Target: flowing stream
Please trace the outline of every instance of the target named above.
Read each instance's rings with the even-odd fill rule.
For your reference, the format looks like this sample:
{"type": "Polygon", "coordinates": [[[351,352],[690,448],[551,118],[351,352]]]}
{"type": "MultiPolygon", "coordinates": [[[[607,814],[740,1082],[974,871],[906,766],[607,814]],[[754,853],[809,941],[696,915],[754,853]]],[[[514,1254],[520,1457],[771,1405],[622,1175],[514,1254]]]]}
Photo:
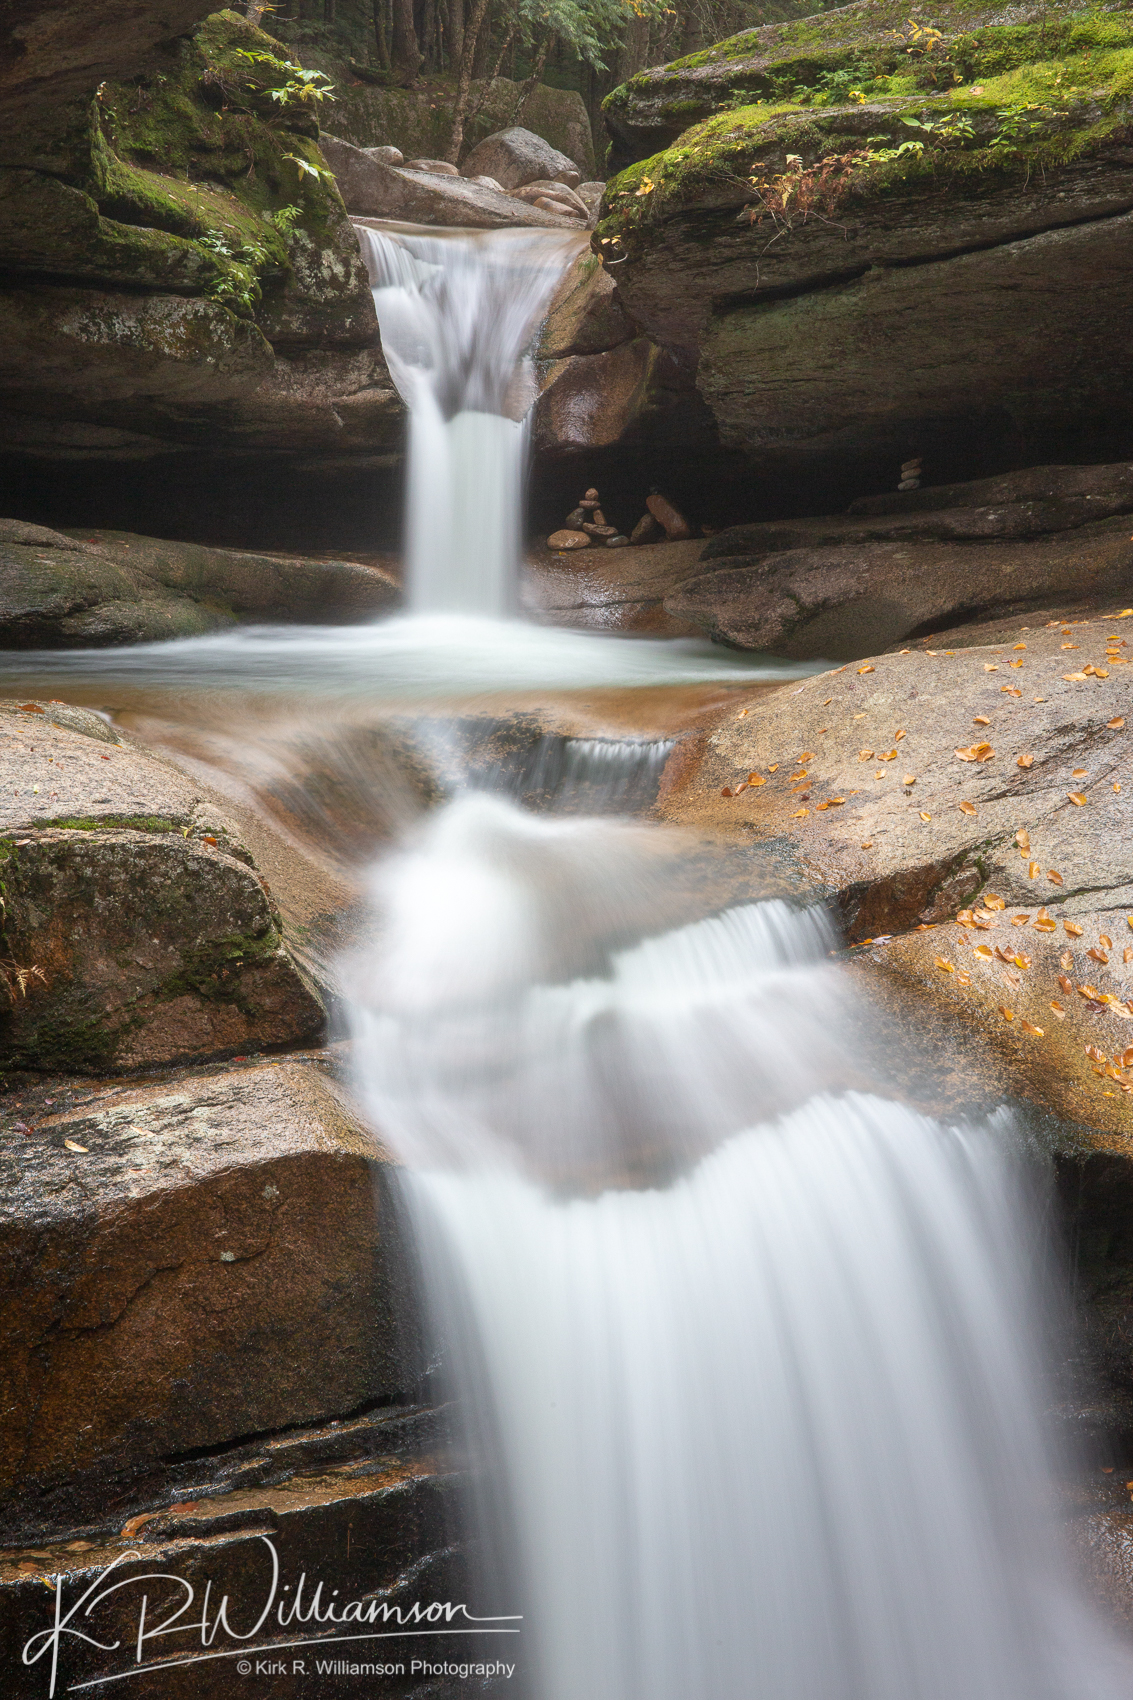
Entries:
{"type": "MultiPolygon", "coordinates": [[[[343,963],[358,1082],[377,1130],[402,1159],[431,1320],[444,1349],[472,1464],[478,1609],[524,1620],[516,1695],[545,1700],[1113,1700],[1133,1692],[1129,1666],[1080,1599],[1054,1528],[1043,1407],[1040,1288],[1020,1136],[1005,1111],[980,1126],[940,1126],[907,1108],[862,1066],[825,913],[768,900],[688,918],[685,843],[657,826],[598,814],[535,813],[463,774],[441,806],[418,816],[370,873],[374,934],[343,963]]],[[[441,234],[393,227],[361,231],[390,368],[411,410],[409,616],[351,630],[284,628],[7,665],[11,678],[49,670],[55,691],[160,686],[183,703],[189,688],[330,697],[438,697],[475,689],[793,677],[804,670],[673,646],[542,631],[511,617],[515,604],[532,332],[577,244],[554,233],[441,234]]],[[[552,790],[576,807],[604,786],[615,809],[659,760],[580,738],[561,759],[552,790]]]]}
{"type": "MultiPolygon", "coordinates": [[[[1015,1133],[1006,1114],[982,1128],[939,1127],[882,1095],[857,1089],[824,915],[775,903],[748,905],[681,927],[667,917],[667,862],[654,831],[622,821],[536,818],[507,801],[471,791],[436,812],[373,876],[382,940],[349,967],[357,1074],[375,1124],[403,1158],[435,1324],[445,1341],[479,1475],[480,1552],[495,1546],[493,1612],[525,1614],[528,1692],[537,1700],[1074,1700],[1117,1695],[1127,1681],[1065,1576],[1042,1493],[1051,1473],[1039,1420],[1042,1386],[1015,1133]]],[[[520,429],[507,411],[531,320],[559,258],[545,238],[456,244],[370,235],[366,239],[378,313],[398,384],[413,410],[412,556],[418,606],[505,607],[515,522],[498,516],[519,488],[520,429]],[[468,505],[481,485],[488,512],[470,549],[444,506],[428,524],[419,507],[446,483],[468,505]],[[468,270],[498,251],[500,272],[470,285],[468,270]],[[490,340],[474,332],[482,309],[494,318],[490,340]]]]}

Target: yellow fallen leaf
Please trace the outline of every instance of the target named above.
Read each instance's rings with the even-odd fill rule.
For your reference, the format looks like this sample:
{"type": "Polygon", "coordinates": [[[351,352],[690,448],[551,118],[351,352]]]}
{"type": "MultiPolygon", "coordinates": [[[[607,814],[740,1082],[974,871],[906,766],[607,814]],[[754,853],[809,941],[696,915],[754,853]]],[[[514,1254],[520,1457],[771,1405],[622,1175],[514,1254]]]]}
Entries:
{"type": "Polygon", "coordinates": [[[1036,1026],[1026,1019],[1021,1019],[1020,1024],[1020,1029],[1037,1037],[1044,1037],[1044,1030],[1036,1026]]]}
{"type": "Polygon", "coordinates": [[[980,945],[975,947],[975,954],[986,960],[993,960],[993,953],[991,948],[985,945],[980,945]]]}
{"type": "Polygon", "coordinates": [[[901,741],[907,734],[904,729],[897,729],[894,735],[894,739],[895,743],[901,741]]]}
{"type": "Polygon", "coordinates": [[[1085,806],[1087,802],[1087,797],[1083,794],[1079,792],[1077,793],[1068,793],[1069,800],[1077,806],[1085,806]]]}
{"type": "Polygon", "coordinates": [[[889,752],[879,754],[877,759],[888,762],[896,759],[898,750],[894,749],[889,752]]]}
{"type": "Polygon", "coordinates": [[[1094,678],[1101,679],[1109,678],[1109,671],[1105,668],[1101,668],[1095,667],[1092,669],[1094,678]]]}
{"type": "Polygon", "coordinates": [[[907,786],[911,786],[916,783],[916,776],[914,775],[908,774],[903,777],[903,784],[907,786]]]}
{"type": "Polygon", "coordinates": [[[1119,793],[1122,788],[1120,782],[1112,782],[1112,789],[1115,793],[1119,793]]]}
{"type": "Polygon", "coordinates": [[[72,1151],[84,1154],[88,1154],[89,1149],[68,1138],[63,1141],[66,1148],[72,1151]]]}
{"type": "Polygon", "coordinates": [[[1004,1021],[1009,1022],[1014,1021],[1014,1012],[1004,1006],[999,1006],[999,1011],[1004,1021]]]}
{"type": "Polygon", "coordinates": [[[1107,728],[1115,730],[1122,729],[1125,724],[1125,718],[1120,716],[1112,719],[1107,723],[1107,728]]]}
{"type": "Polygon", "coordinates": [[[1059,1003],[1052,1001],[1049,1006],[1057,1019],[1061,1020],[1065,1019],[1065,1009],[1059,1003]]]}
{"type": "Polygon", "coordinates": [[[1043,932],[1052,932],[1056,931],[1056,923],[1051,917],[1037,919],[1034,923],[1036,929],[1043,932]]]}
{"type": "Polygon", "coordinates": [[[1017,759],[1017,766],[1023,769],[1028,769],[1034,765],[1035,757],[1033,753],[1023,753],[1017,759]]]}
{"type": "Polygon", "coordinates": [[[1084,928],[1069,920],[1064,920],[1063,925],[1067,934],[1073,937],[1079,937],[1083,935],[1084,928]]]}
{"type": "Polygon", "coordinates": [[[927,822],[931,819],[931,815],[923,811],[920,811],[920,817],[922,821],[927,822]]]}
{"type": "Polygon", "coordinates": [[[1019,829],[1015,835],[1015,839],[1021,850],[1026,851],[1030,850],[1029,832],[1025,829],[1019,829]]]}
{"type": "Polygon", "coordinates": [[[973,719],[973,724],[985,726],[990,725],[990,718],[983,716],[978,716],[973,719]]]}
{"type": "Polygon", "coordinates": [[[973,925],[973,916],[970,910],[965,909],[958,912],[956,919],[957,923],[963,926],[969,926],[973,925]]]}
{"type": "Polygon", "coordinates": [[[976,806],[972,802],[964,800],[960,802],[958,806],[961,812],[969,816],[975,816],[977,812],[976,806]]]}
{"type": "Polygon", "coordinates": [[[814,759],[816,752],[807,751],[802,753],[797,759],[800,765],[814,759]]]}
{"type": "Polygon", "coordinates": [[[1080,768],[1078,769],[1072,770],[1072,777],[1081,777],[1086,775],[1088,770],[1080,768]]]}
{"type": "Polygon", "coordinates": [[[844,805],[845,799],[842,797],[833,797],[828,800],[828,806],[832,808],[844,805]]]}
{"type": "Polygon", "coordinates": [[[1069,682],[1082,682],[1086,681],[1088,676],[1084,672],[1078,672],[1062,675],[1063,680],[1069,682]]]}
{"type": "Polygon", "coordinates": [[[1060,885],[1064,884],[1063,876],[1057,870],[1049,869],[1047,875],[1048,879],[1053,883],[1060,885]]]}
{"type": "Polygon", "coordinates": [[[1113,616],[1114,619],[1123,619],[1129,617],[1133,617],[1133,609],[1126,609],[1113,616]]]}
{"type": "Polygon", "coordinates": [[[1113,949],[1113,942],[1109,935],[1103,933],[1099,935],[1099,944],[1107,950],[1113,949]]]}
{"type": "Polygon", "coordinates": [[[1126,946],[1123,953],[1123,963],[1126,964],[1133,962],[1133,946],[1126,946]]]}
{"type": "Polygon", "coordinates": [[[815,805],[816,809],[816,812],[828,810],[829,804],[826,800],[815,805]]]}
{"type": "Polygon", "coordinates": [[[872,841],[864,841],[861,843],[861,847],[864,851],[870,849],[873,847],[872,841]]]}
{"type": "Polygon", "coordinates": [[[998,671],[999,669],[997,664],[984,664],[984,670],[990,672],[998,671]]]}
{"type": "Polygon", "coordinates": [[[874,667],[871,664],[858,668],[859,675],[869,674],[875,671],[874,667]]]}
{"type": "Polygon", "coordinates": [[[872,759],[874,756],[874,751],[871,749],[862,749],[859,753],[858,761],[864,761],[872,759]]]}
{"type": "Polygon", "coordinates": [[[766,780],[764,776],[754,773],[749,773],[746,783],[752,787],[765,786],[766,780]]]}
{"type": "MultiPolygon", "coordinates": [[[[795,811],[790,818],[800,818],[808,815],[809,811],[805,807],[795,811]]],[[[818,807],[822,807],[825,805],[818,805],[818,807]]]]}
{"type": "Polygon", "coordinates": [[[1026,650],[1027,644],[1023,642],[1020,642],[1012,647],[1016,651],[1026,650]]]}
{"type": "Polygon", "coordinates": [[[940,970],[950,973],[954,972],[954,965],[946,959],[938,955],[934,957],[934,963],[940,970]]]}

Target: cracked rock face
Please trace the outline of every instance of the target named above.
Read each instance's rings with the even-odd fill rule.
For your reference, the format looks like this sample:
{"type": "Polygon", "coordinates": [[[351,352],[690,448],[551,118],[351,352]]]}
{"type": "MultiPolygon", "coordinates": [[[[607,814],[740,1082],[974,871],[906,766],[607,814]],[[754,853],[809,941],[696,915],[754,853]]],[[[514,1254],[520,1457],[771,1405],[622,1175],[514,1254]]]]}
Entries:
{"type": "Polygon", "coordinates": [[[4,1420],[0,1445],[0,1490],[9,1523],[61,1488],[72,1509],[100,1485],[119,1488],[173,1456],[275,1428],[336,1415],[411,1387],[418,1373],[399,1295],[403,1290],[393,1213],[379,1166],[384,1157],[318,1058],[211,1072],[131,1089],[99,1088],[66,1111],[42,1117],[30,1131],[6,1130],[0,1142],[0,1229],[6,1274],[0,1304],[4,1420]]]}
{"type": "Polygon", "coordinates": [[[104,721],[71,708],[59,724],[55,704],[0,709],[0,817],[4,918],[2,1066],[87,1072],[122,1070],[300,1042],[315,1036],[323,1026],[323,1006],[283,944],[276,905],[230,822],[181,773],[125,744],[106,744],[104,721]]]}

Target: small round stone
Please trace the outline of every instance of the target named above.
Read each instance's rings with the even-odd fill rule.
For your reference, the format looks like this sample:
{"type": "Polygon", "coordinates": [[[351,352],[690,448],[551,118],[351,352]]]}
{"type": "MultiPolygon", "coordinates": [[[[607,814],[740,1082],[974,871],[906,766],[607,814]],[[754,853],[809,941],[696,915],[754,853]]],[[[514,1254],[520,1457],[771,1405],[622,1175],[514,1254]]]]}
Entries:
{"type": "Polygon", "coordinates": [[[551,534],[548,540],[548,548],[559,551],[566,551],[589,547],[591,542],[590,537],[584,532],[572,529],[561,529],[551,534]]]}

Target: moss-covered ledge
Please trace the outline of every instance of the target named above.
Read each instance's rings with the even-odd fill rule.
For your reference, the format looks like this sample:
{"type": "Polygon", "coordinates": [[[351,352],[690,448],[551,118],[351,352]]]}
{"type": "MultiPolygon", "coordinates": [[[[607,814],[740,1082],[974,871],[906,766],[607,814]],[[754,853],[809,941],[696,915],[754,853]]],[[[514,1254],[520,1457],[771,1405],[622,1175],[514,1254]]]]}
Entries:
{"type": "MultiPolygon", "coordinates": [[[[1071,15],[1040,25],[989,25],[961,34],[889,74],[855,60],[856,83],[830,104],[830,72],[810,69],[810,82],[792,87],[791,96],[726,107],[685,130],[673,145],[625,169],[609,183],[593,245],[611,267],[629,310],[660,340],[691,349],[711,311],[749,298],[773,297],[860,274],[874,265],[908,264],[1004,242],[1133,208],[1127,148],[1133,131],[1133,11],[1071,15]],[[917,88],[932,74],[936,92],[917,88]]],[[[856,7],[808,22],[808,28],[837,31],[856,7]]],[[[941,20],[971,10],[963,5],[945,10],[941,20]]]]}
{"type": "MultiPolygon", "coordinates": [[[[703,52],[639,74],[607,96],[603,112],[613,140],[611,164],[620,167],[663,149],[697,121],[751,104],[826,106],[878,97],[931,96],[1068,59],[1077,59],[1091,76],[1090,59],[1102,60],[1131,46],[1128,0],[1105,6],[1053,8],[1048,4],[990,5],[984,0],[946,0],[929,8],[909,7],[904,0],[860,0],[859,4],[745,32],[703,52]]],[[[1112,84],[1118,68],[1099,64],[1093,83],[1112,84]]]]}
{"type": "Polygon", "coordinates": [[[317,146],[324,79],[297,66],[279,43],[232,11],[219,11],[166,47],[162,64],[127,83],[104,82],[91,96],[62,109],[31,126],[25,136],[8,138],[0,155],[0,263],[10,279],[121,286],[205,297],[232,316],[252,323],[272,345],[367,346],[377,329],[367,279],[340,196],[317,146]]]}

